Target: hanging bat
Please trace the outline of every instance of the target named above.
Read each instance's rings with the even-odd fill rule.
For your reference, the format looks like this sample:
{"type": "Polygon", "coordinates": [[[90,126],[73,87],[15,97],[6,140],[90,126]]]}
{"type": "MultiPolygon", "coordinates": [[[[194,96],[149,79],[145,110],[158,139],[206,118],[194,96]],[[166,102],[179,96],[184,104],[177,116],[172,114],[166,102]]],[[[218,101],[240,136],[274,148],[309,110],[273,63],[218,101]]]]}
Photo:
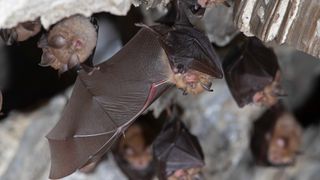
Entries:
{"type": "Polygon", "coordinates": [[[39,19],[38,19],[34,21],[29,21],[21,23],[19,23],[16,27],[8,29],[1,29],[0,31],[0,35],[4,42],[8,45],[12,45],[16,42],[21,42],[26,40],[36,35],[40,32],[41,28],[42,27],[39,19]]]}
{"type": "Polygon", "coordinates": [[[152,154],[152,149],[151,145],[154,140],[159,133],[163,124],[166,119],[166,113],[164,112],[156,119],[151,111],[146,114],[139,117],[126,131],[124,135],[115,146],[112,151],[115,159],[119,167],[130,180],[137,180],[135,179],[144,180],[150,180],[155,175],[154,162],[152,154]]]}
{"type": "Polygon", "coordinates": [[[231,93],[237,103],[239,107],[243,107],[248,104],[255,103],[270,107],[277,102],[279,97],[284,96],[285,94],[281,87],[280,83],[281,77],[278,63],[277,58],[275,54],[272,49],[265,47],[259,39],[255,38],[249,38],[243,44],[241,48],[237,48],[234,52],[229,55],[223,63],[223,68],[225,75],[226,81],[229,87],[231,93]]]}
{"type": "MultiPolygon", "coordinates": [[[[45,67],[50,66],[55,69],[59,70],[59,74],[60,74],[74,67],[79,65],[88,59],[93,52],[96,46],[97,42],[97,30],[95,25],[91,23],[90,19],[80,15],[75,15],[68,18],[66,18],[54,25],[47,34],[48,35],[43,35],[38,43],[38,47],[43,49],[43,53],[41,59],[40,65],[45,67]]],[[[87,65],[82,67],[87,68],[87,65]]]]}
{"type": "Polygon", "coordinates": [[[301,142],[301,128],[291,113],[286,110],[281,103],[271,107],[269,110],[268,110],[254,123],[254,127],[252,135],[251,144],[251,150],[254,156],[257,163],[261,165],[274,166],[292,165],[295,161],[296,157],[298,153],[301,142]]]}
{"type": "Polygon", "coordinates": [[[99,159],[109,150],[112,145],[125,131],[142,112],[163,93],[175,84],[186,91],[192,93],[198,93],[210,88],[211,84],[210,80],[214,77],[221,78],[222,74],[217,58],[209,41],[203,33],[188,26],[178,26],[172,27],[164,25],[159,25],[155,27],[144,27],[116,54],[107,61],[99,65],[100,70],[90,75],[80,69],[71,98],[66,107],[59,122],[47,136],[49,142],[51,153],[51,167],[50,178],[60,178],[68,175],[72,173],[76,170],[99,159]],[[157,30],[161,30],[162,34],[157,30]]]}
{"type": "Polygon", "coordinates": [[[200,145],[197,138],[191,134],[185,126],[180,120],[179,117],[174,117],[173,119],[165,124],[163,129],[160,133],[156,139],[153,144],[154,157],[156,161],[156,165],[158,177],[160,180],[164,180],[168,179],[170,180],[187,179],[189,180],[201,178],[200,172],[202,167],[204,166],[204,156],[200,145]]]}

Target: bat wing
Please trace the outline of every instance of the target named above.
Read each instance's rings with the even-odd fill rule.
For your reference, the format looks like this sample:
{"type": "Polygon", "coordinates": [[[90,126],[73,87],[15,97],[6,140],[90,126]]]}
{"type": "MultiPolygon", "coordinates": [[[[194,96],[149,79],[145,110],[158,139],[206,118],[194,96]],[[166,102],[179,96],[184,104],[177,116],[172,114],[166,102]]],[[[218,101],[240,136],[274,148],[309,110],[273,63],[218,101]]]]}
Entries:
{"type": "Polygon", "coordinates": [[[165,125],[164,129],[154,142],[154,155],[156,159],[157,163],[157,168],[159,173],[160,179],[164,179],[173,172],[180,169],[186,169],[191,168],[200,167],[204,166],[204,156],[201,147],[197,138],[190,133],[187,128],[183,125],[181,121],[173,120],[175,121],[168,123],[170,124],[165,125]]]}
{"type": "Polygon", "coordinates": [[[157,98],[167,89],[172,85],[167,83],[167,72],[171,70],[169,65],[163,55],[164,53],[157,39],[149,29],[142,29],[137,34],[127,45],[110,59],[99,66],[101,70],[94,72],[90,77],[86,72],[80,71],[71,98],[66,107],[59,122],[47,136],[49,142],[51,153],[51,167],[50,178],[60,178],[68,175],[85,165],[100,158],[123,133],[134,120],[157,98]]]}
{"type": "Polygon", "coordinates": [[[279,67],[276,56],[272,49],[268,48],[263,45],[261,41],[255,38],[250,38],[247,43],[245,43],[244,47],[233,50],[223,63],[223,68],[225,73],[225,77],[231,93],[238,105],[242,107],[252,102],[252,98],[255,93],[262,90],[266,86],[274,80],[277,70],[279,70],[279,67]]]}

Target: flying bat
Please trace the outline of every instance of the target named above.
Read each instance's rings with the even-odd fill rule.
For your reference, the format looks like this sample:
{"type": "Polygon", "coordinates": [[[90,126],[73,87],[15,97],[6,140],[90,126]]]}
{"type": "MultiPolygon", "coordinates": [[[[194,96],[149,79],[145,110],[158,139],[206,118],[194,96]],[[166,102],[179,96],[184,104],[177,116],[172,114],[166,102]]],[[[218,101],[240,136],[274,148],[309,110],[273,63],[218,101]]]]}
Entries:
{"type": "Polygon", "coordinates": [[[255,38],[248,38],[240,47],[236,47],[223,62],[223,69],[225,74],[225,78],[231,93],[237,103],[239,107],[243,107],[248,104],[255,103],[263,105],[269,107],[275,104],[280,96],[284,96],[285,94],[280,84],[281,76],[277,58],[275,54],[271,48],[267,48],[259,39],[255,38]]]}
{"type": "MultiPolygon", "coordinates": [[[[199,93],[205,90],[210,90],[212,78],[222,78],[222,72],[218,59],[208,39],[202,31],[195,30],[190,24],[173,26],[161,25],[142,28],[122,49],[107,61],[99,65],[99,70],[89,75],[83,70],[79,70],[78,75],[71,98],[66,106],[59,122],[47,136],[51,152],[51,167],[50,178],[60,178],[68,175],[80,168],[100,159],[142,112],[163,93],[175,85],[188,93],[199,93]]],[[[179,14],[180,18],[185,14],[179,14]]]]}
{"type": "Polygon", "coordinates": [[[81,15],[75,15],[68,18],[66,18],[55,24],[46,35],[43,35],[38,43],[38,47],[43,49],[43,53],[41,59],[40,65],[45,67],[50,66],[55,69],[59,71],[60,74],[66,71],[79,65],[87,60],[93,52],[96,46],[97,42],[97,28],[90,20],[90,18],[85,17],[81,15]]]}
{"type": "Polygon", "coordinates": [[[4,42],[8,45],[12,45],[16,42],[19,42],[24,41],[36,35],[41,31],[41,27],[42,27],[39,19],[38,19],[34,21],[29,21],[21,23],[14,27],[9,29],[1,29],[0,31],[0,35],[4,42]]]}
{"type": "Polygon", "coordinates": [[[153,158],[152,147],[152,143],[159,133],[162,127],[163,123],[167,119],[167,115],[166,111],[162,112],[158,118],[155,118],[152,111],[150,111],[146,114],[142,115],[125,131],[125,135],[121,138],[112,150],[114,158],[120,168],[125,175],[131,180],[137,180],[135,179],[144,180],[148,180],[152,179],[155,175],[155,163],[153,158]]]}
{"type": "Polygon", "coordinates": [[[196,179],[196,177],[201,177],[200,173],[201,169],[204,165],[204,156],[201,147],[197,138],[189,132],[189,131],[185,126],[180,119],[180,115],[176,114],[176,117],[172,117],[172,120],[166,123],[164,127],[154,142],[153,147],[154,157],[156,161],[156,165],[158,177],[160,180],[164,180],[169,179],[169,180],[188,179],[196,179]]]}
{"type": "Polygon", "coordinates": [[[250,143],[251,151],[257,164],[269,166],[279,166],[292,165],[295,161],[297,154],[298,154],[301,142],[302,131],[301,127],[291,113],[286,110],[282,103],[278,103],[266,111],[259,119],[255,121],[252,133],[251,144],[250,143]]]}

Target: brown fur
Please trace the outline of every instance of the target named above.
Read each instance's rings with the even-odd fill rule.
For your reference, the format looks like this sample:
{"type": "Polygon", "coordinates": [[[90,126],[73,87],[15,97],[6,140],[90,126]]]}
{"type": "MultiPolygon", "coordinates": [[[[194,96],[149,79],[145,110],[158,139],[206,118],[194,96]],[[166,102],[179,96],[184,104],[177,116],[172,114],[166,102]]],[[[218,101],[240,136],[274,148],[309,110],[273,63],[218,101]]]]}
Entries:
{"type": "Polygon", "coordinates": [[[119,148],[120,146],[120,152],[129,163],[134,169],[140,170],[144,169],[148,167],[152,160],[152,156],[151,147],[147,145],[144,135],[143,130],[141,126],[137,124],[133,124],[125,133],[125,137],[120,140],[119,148]]]}
{"type": "Polygon", "coordinates": [[[193,70],[189,70],[185,73],[176,73],[172,75],[171,80],[175,85],[176,83],[177,88],[181,89],[187,93],[194,94],[198,94],[204,91],[206,91],[205,90],[201,84],[201,83],[208,86],[209,83],[210,85],[213,79],[212,77],[206,74],[202,73],[198,71],[193,70]]]}
{"type": "Polygon", "coordinates": [[[284,114],[280,116],[276,123],[270,138],[269,136],[265,138],[269,138],[268,159],[268,161],[272,164],[277,164],[275,165],[284,164],[289,164],[293,163],[295,159],[300,146],[301,140],[301,128],[292,115],[288,113],[284,113],[284,114]]]}
{"type": "Polygon", "coordinates": [[[43,56],[43,61],[50,61],[50,66],[55,69],[59,69],[62,71],[68,70],[70,63],[74,65],[79,64],[85,61],[92,53],[96,45],[97,39],[97,33],[95,28],[88,18],[80,15],[76,15],[65,19],[53,26],[48,35],[46,39],[39,43],[39,47],[43,48],[43,51],[46,56],[43,56]],[[54,47],[54,43],[59,44],[53,39],[58,36],[65,40],[65,45],[58,47],[54,47]],[[73,55],[77,57],[77,62],[71,62],[73,55]]]}
{"type": "Polygon", "coordinates": [[[198,176],[201,170],[201,168],[189,168],[191,169],[179,170],[175,171],[172,175],[168,177],[168,180],[193,180],[195,176],[198,176]]]}
{"type": "Polygon", "coordinates": [[[274,81],[264,88],[263,91],[260,91],[256,93],[253,97],[253,102],[257,104],[260,104],[267,107],[270,107],[274,105],[278,102],[279,98],[278,99],[279,95],[278,92],[282,91],[280,84],[281,79],[281,75],[279,70],[276,74],[274,81]]]}

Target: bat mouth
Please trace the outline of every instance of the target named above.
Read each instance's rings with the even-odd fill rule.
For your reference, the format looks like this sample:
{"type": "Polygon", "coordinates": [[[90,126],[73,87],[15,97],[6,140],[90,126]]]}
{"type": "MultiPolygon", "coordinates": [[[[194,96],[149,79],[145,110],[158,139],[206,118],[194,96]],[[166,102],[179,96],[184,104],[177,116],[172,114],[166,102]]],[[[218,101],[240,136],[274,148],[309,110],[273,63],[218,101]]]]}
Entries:
{"type": "Polygon", "coordinates": [[[182,90],[184,95],[191,94],[197,94],[201,93],[205,91],[212,92],[213,90],[211,89],[213,78],[213,77],[204,73],[195,70],[191,70],[191,69],[185,72],[180,72],[174,73],[172,78],[171,78],[174,84],[176,84],[177,88],[181,89],[182,90]]]}

